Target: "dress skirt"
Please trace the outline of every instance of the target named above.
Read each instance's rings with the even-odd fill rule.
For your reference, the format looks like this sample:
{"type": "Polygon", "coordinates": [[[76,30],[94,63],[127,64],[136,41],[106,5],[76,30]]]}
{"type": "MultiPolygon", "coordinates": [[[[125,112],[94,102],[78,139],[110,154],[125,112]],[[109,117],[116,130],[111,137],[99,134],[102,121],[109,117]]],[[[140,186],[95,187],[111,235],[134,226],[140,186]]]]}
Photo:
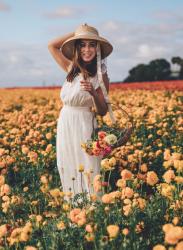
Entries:
{"type": "MultiPolygon", "coordinates": [[[[92,128],[93,130],[92,121],[94,113],[90,111],[90,107],[64,105],[60,112],[57,124],[56,148],[57,156],[57,165],[59,172],[61,180],[63,191],[67,192],[71,191],[74,195],[85,191],[89,193],[93,191],[92,184],[94,176],[100,173],[100,163],[102,158],[99,156],[91,156],[86,153],[81,147],[81,143],[85,142],[91,138],[92,128]],[[79,168],[82,164],[84,168],[84,172],[79,172],[79,168]]],[[[96,120],[94,117],[94,126],[96,126],[96,120]]]]}

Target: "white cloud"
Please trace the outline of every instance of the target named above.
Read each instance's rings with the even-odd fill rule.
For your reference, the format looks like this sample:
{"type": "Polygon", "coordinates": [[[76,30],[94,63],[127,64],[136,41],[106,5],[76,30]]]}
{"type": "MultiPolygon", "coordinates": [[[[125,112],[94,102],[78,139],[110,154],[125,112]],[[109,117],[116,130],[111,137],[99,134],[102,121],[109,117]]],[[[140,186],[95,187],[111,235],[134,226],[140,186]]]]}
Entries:
{"type": "Polygon", "coordinates": [[[139,46],[137,50],[137,54],[136,52],[135,56],[141,58],[146,58],[150,59],[151,58],[160,57],[166,54],[166,48],[161,46],[153,46],[146,44],[143,44],[139,45],[139,46]]]}
{"type": "Polygon", "coordinates": [[[72,18],[77,17],[83,14],[81,13],[84,13],[84,8],[78,7],[67,6],[64,6],[60,7],[52,11],[45,13],[44,16],[51,19],[62,18],[72,18]]]}
{"type": "Polygon", "coordinates": [[[8,86],[25,85],[41,85],[44,81],[48,85],[56,84],[61,86],[63,80],[65,75],[63,71],[57,66],[55,62],[51,57],[48,50],[46,45],[26,45],[18,44],[13,46],[5,45],[0,47],[0,55],[1,53],[0,62],[1,74],[0,83],[0,87],[8,86]]]}

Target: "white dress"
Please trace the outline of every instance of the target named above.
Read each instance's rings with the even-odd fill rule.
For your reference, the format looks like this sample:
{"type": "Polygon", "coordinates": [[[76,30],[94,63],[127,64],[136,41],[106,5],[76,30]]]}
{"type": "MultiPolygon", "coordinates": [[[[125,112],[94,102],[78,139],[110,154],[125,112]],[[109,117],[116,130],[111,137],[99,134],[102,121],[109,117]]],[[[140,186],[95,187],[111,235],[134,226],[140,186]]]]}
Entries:
{"type": "MultiPolygon", "coordinates": [[[[84,142],[91,137],[92,129],[92,119],[94,114],[89,110],[93,105],[92,97],[88,91],[81,90],[80,83],[82,79],[81,73],[71,82],[65,81],[63,85],[60,93],[60,97],[63,103],[63,106],[60,112],[57,124],[56,146],[57,158],[57,165],[59,172],[60,177],[63,190],[65,192],[71,191],[74,195],[81,192],[85,191],[89,193],[93,191],[91,184],[92,184],[94,176],[100,173],[100,162],[102,158],[101,156],[91,156],[86,153],[81,147],[81,143],[84,142]],[[84,171],[82,174],[77,170],[81,164],[84,166],[84,171]]],[[[90,82],[92,82],[94,88],[97,89],[99,86],[97,76],[90,78],[90,82]]],[[[96,127],[97,123],[94,117],[94,126],[96,127]]]]}

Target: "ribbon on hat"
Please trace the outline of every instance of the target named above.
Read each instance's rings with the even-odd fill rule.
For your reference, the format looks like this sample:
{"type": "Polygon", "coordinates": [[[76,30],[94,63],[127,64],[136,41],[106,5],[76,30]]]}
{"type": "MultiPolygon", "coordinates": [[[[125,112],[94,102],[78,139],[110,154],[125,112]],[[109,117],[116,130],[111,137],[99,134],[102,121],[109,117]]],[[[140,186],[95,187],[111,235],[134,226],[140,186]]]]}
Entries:
{"type": "Polygon", "coordinates": [[[115,123],[116,123],[116,120],[113,113],[110,101],[108,95],[103,79],[102,75],[101,64],[101,51],[100,44],[101,43],[97,42],[97,73],[98,77],[99,85],[100,86],[104,96],[105,100],[107,104],[110,117],[112,122],[115,123]]]}

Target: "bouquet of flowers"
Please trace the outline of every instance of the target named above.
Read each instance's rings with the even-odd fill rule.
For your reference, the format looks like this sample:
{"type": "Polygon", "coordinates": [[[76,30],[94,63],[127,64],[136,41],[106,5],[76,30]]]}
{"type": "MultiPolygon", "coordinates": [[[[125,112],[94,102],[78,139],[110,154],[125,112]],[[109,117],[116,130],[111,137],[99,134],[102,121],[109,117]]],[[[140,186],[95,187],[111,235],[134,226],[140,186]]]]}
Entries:
{"type": "Polygon", "coordinates": [[[114,113],[115,114],[117,119],[115,123],[111,123],[111,119],[109,117],[109,113],[104,117],[95,114],[95,116],[97,120],[97,128],[94,128],[94,122],[93,125],[93,131],[91,135],[91,138],[89,139],[85,142],[81,143],[81,146],[86,153],[90,155],[96,156],[100,156],[104,157],[110,154],[113,149],[120,146],[124,145],[128,140],[129,139],[134,127],[133,122],[133,120],[128,114],[125,110],[118,106],[115,110],[114,113]]]}
{"type": "Polygon", "coordinates": [[[93,132],[91,136],[91,139],[89,139],[84,143],[81,144],[81,146],[85,151],[85,152],[89,154],[89,155],[100,156],[104,157],[108,155],[115,147],[120,137],[121,138],[125,134],[125,130],[126,129],[122,130],[112,127],[106,126],[108,125],[103,124],[100,128],[96,128],[93,132]]]}

